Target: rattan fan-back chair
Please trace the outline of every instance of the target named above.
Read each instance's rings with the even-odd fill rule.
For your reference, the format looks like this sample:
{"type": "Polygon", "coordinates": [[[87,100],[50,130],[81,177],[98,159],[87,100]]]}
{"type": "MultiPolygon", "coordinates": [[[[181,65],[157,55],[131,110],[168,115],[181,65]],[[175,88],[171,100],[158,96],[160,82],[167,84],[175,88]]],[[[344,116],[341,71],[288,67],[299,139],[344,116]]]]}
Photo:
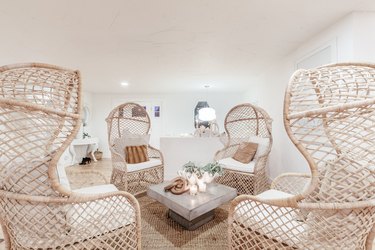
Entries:
{"type": "Polygon", "coordinates": [[[108,131],[108,141],[112,157],[112,170],[111,183],[121,190],[127,191],[135,195],[145,192],[148,186],[162,182],[164,178],[164,163],[162,153],[148,144],[148,140],[144,143],[147,143],[147,153],[149,160],[144,162],[133,164],[126,163],[125,147],[128,142],[127,136],[147,136],[150,130],[150,119],[148,114],[144,108],[138,104],[134,103],[125,103],[114,108],[106,119],[108,131]]]}
{"type": "Polygon", "coordinates": [[[292,141],[308,162],[312,174],[300,174],[296,173],[284,174],[275,179],[269,190],[256,196],[243,195],[238,197],[232,202],[229,214],[229,232],[231,249],[371,249],[375,232],[375,92],[375,66],[359,64],[336,64],[309,70],[298,70],[292,77],[286,91],[284,107],[284,122],[287,133],[292,141]]]}
{"type": "Polygon", "coordinates": [[[230,110],[226,116],[224,125],[227,136],[227,142],[225,147],[216,153],[214,159],[223,165],[224,169],[224,175],[217,178],[217,182],[237,189],[238,194],[257,194],[269,188],[269,184],[266,172],[266,166],[272,145],[272,135],[271,131],[272,121],[266,111],[254,105],[246,103],[235,106],[230,110]],[[242,142],[253,142],[258,144],[258,148],[253,160],[249,164],[245,164],[238,162],[232,158],[240,146],[242,142]]]}
{"type": "Polygon", "coordinates": [[[57,165],[60,157],[76,135],[80,125],[81,86],[79,72],[44,64],[20,64],[0,67],[0,218],[7,249],[135,249],[140,248],[140,215],[138,202],[131,194],[114,190],[109,193],[102,192],[101,186],[97,187],[99,194],[91,193],[90,188],[82,189],[80,193],[70,190],[61,180],[64,171],[58,171],[57,165]]]}

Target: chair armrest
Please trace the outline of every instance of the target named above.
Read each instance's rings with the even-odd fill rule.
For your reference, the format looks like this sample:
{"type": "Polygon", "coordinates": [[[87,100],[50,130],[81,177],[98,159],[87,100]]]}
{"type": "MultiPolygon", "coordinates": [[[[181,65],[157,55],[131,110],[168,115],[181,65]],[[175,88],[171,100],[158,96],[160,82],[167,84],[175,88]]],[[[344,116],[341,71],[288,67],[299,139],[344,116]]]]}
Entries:
{"type": "Polygon", "coordinates": [[[163,156],[161,151],[149,145],[148,146],[148,157],[151,158],[156,158],[161,160],[161,161],[163,165],[164,161],[163,156]]]}
{"type": "Polygon", "coordinates": [[[302,193],[304,189],[308,184],[310,182],[311,176],[312,175],[301,173],[285,173],[275,178],[271,184],[271,189],[275,189],[281,191],[292,194],[298,194],[302,193]]]}
{"type": "Polygon", "coordinates": [[[110,147],[111,156],[112,160],[113,162],[113,160],[117,162],[120,161],[121,161],[125,162],[125,158],[123,156],[116,152],[116,150],[112,147],[110,147]]]}
{"type": "Polygon", "coordinates": [[[274,205],[267,204],[267,202],[263,202],[260,197],[249,195],[240,195],[231,202],[229,211],[228,222],[230,245],[237,246],[241,244],[241,239],[238,238],[239,234],[244,239],[258,238],[257,239],[261,240],[257,246],[261,249],[266,248],[266,246],[270,246],[274,249],[283,248],[281,246],[271,244],[267,245],[266,239],[273,239],[283,234],[284,225],[288,228],[293,228],[293,231],[303,232],[303,227],[299,226],[299,222],[295,220],[298,213],[298,209],[288,206],[286,201],[282,204],[274,205]]]}
{"type": "Polygon", "coordinates": [[[112,167],[115,169],[117,169],[122,172],[127,173],[127,165],[124,157],[118,153],[111,147],[110,148],[111,155],[112,167]]]}
{"type": "Polygon", "coordinates": [[[234,156],[234,155],[238,148],[240,144],[232,144],[234,145],[230,145],[216,152],[214,157],[214,161],[218,161],[222,159],[227,158],[234,156]]]}
{"type": "Polygon", "coordinates": [[[365,212],[372,208],[372,204],[367,201],[352,203],[327,203],[307,202],[303,201],[296,204],[292,202],[295,196],[288,199],[279,199],[278,205],[276,199],[271,198],[262,200],[260,196],[240,195],[232,201],[230,206],[228,222],[230,238],[230,245],[235,246],[241,245],[243,239],[251,240],[256,238],[259,248],[284,249],[286,245],[291,248],[308,249],[312,246],[317,249],[342,249],[342,245],[346,249],[360,249],[365,243],[368,249],[372,249],[375,226],[371,223],[367,223],[373,214],[365,212]],[[356,238],[352,235],[360,235],[363,234],[368,238],[356,238]]]}
{"type": "Polygon", "coordinates": [[[69,197],[53,197],[22,195],[4,191],[0,191],[0,195],[8,205],[5,211],[5,216],[2,222],[11,239],[19,244],[28,248],[64,248],[74,244],[74,248],[81,249],[91,246],[95,246],[101,248],[109,242],[116,242],[116,246],[122,249],[140,249],[141,237],[141,223],[139,202],[130,193],[119,191],[100,194],[87,195],[83,194],[73,194],[69,197]],[[30,223],[40,217],[44,219],[35,223],[30,223]]]}

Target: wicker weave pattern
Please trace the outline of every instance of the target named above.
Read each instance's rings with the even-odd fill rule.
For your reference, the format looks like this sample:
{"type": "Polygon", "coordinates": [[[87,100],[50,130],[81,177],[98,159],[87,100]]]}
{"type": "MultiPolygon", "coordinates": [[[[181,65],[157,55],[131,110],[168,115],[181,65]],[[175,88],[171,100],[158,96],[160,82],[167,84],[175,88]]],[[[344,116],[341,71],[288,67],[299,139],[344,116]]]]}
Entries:
{"type": "Polygon", "coordinates": [[[371,249],[374,235],[375,221],[375,174],[374,163],[375,147],[374,143],[375,135],[375,65],[339,64],[308,70],[299,70],[292,77],[286,93],[284,112],[285,127],[290,138],[309,163],[311,174],[285,174],[275,179],[272,188],[296,195],[290,198],[276,199],[264,199],[254,196],[240,196],[232,203],[229,217],[231,249],[371,249]]]}
{"type": "Polygon", "coordinates": [[[266,166],[268,158],[272,145],[271,125],[272,121],[268,114],[263,109],[251,104],[242,104],[234,107],[229,111],[225,119],[225,128],[228,138],[228,142],[224,149],[217,152],[215,156],[216,161],[233,156],[237,150],[241,142],[248,142],[254,137],[269,139],[268,148],[264,154],[258,157],[255,165],[254,172],[250,173],[230,170],[224,167],[224,175],[218,178],[216,182],[236,188],[239,194],[256,194],[266,190],[269,186],[266,174],[266,166]]]}
{"type": "Polygon", "coordinates": [[[164,166],[163,157],[160,151],[148,145],[148,157],[161,160],[162,164],[158,166],[137,171],[129,172],[124,157],[117,152],[114,147],[115,139],[122,137],[124,132],[129,132],[133,134],[138,134],[143,135],[148,134],[151,125],[149,116],[143,107],[135,103],[126,103],[118,106],[112,110],[106,120],[108,131],[108,140],[112,157],[112,161],[113,169],[111,179],[111,183],[121,190],[127,191],[135,195],[145,192],[148,186],[162,182],[164,178],[164,166]]]}
{"type": "Polygon", "coordinates": [[[128,193],[118,192],[107,194],[85,196],[76,194],[60,185],[56,171],[56,165],[61,155],[74,138],[80,126],[80,76],[78,71],[73,71],[54,66],[41,64],[24,64],[0,67],[0,151],[0,176],[1,180],[0,201],[0,217],[6,243],[7,249],[135,249],[140,247],[140,211],[138,203],[134,197],[128,193]]]}
{"type": "Polygon", "coordinates": [[[2,207],[6,206],[5,218],[7,231],[10,237],[10,241],[11,249],[35,249],[36,245],[40,249],[137,249],[138,244],[137,217],[139,215],[136,209],[139,209],[135,203],[131,204],[129,199],[123,194],[118,194],[100,198],[94,198],[88,201],[74,201],[74,199],[59,198],[42,200],[38,197],[21,199],[19,197],[13,198],[7,192],[2,192],[0,203],[2,207]],[[94,217],[100,219],[96,221],[90,216],[94,217]],[[81,216],[84,214],[89,214],[89,216],[81,216]],[[97,223],[101,221],[105,223],[97,223]]]}
{"type": "Polygon", "coordinates": [[[1,170],[0,174],[3,178],[2,189],[18,193],[24,193],[38,195],[56,196],[47,174],[50,163],[57,151],[63,144],[68,136],[72,133],[77,122],[78,115],[78,86],[79,77],[78,72],[62,70],[51,67],[41,68],[22,66],[13,68],[4,67],[0,68],[0,94],[1,100],[0,121],[1,133],[0,138],[1,162],[4,166],[1,170]],[[43,110],[35,110],[39,106],[43,107],[43,110]],[[61,114],[66,114],[63,120],[61,114]]]}

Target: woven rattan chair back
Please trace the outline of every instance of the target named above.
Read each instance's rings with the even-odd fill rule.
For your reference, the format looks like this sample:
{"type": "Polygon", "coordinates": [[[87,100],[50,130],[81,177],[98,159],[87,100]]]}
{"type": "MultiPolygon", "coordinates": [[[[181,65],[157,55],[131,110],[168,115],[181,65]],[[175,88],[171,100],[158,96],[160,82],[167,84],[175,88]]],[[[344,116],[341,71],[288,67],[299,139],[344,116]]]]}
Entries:
{"type": "Polygon", "coordinates": [[[80,77],[78,71],[72,71],[49,65],[35,64],[24,64],[20,65],[0,67],[0,126],[1,130],[0,137],[0,149],[1,153],[0,160],[1,169],[0,175],[1,189],[11,192],[23,194],[47,196],[56,196],[58,191],[63,194],[70,191],[61,188],[57,179],[56,169],[57,161],[71,141],[79,127],[79,107],[80,103],[79,99],[80,77]]]}
{"type": "Polygon", "coordinates": [[[148,114],[144,108],[138,104],[134,103],[125,103],[120,105],[113,109],[106,120],[108,129],[108,137],[109,145],[113,145],[116,138],[122,137],[123,133],[127,131],[133,134],[147,134],[150,129],[150,119],[148,114]]]}
{"type": "Polygon", "coordinates": [[[234,107],[227,113],[224,124],[225,130],[227,134],[228,138],[228,144],[231,145],[243,142],[249,141],[249,138],[255,136],[263,138],[271,138],[271,125],[272,121],[268,114],[261,108],[251,104],[247,103],[245,104],[241,104],[234,107]]]}
{"type": "Polygon", "coordinates": [[[272,134],[271,130],[272,126],[272,120],[269,116],[266,111],[261,108],[251,104],[247,103],[235,106],[231,109],[226,116],[224,126],[227,135],[225,148],[215,153],[215,160],[219,161],[226,158],[233,157],[236,152],[241,145],[242,142],[250,142],[258,143],[258,153],[254,160],[255,164],[254,165],[253,171],[249,172],[229,169],[223,166],[225,170],[223,175],[217,179],[219,183],[233,187],[237,189],[238,194],[257,194],[266,190],[269,186],[268,179],[266,175],[266,167],[269,155],[272,145],[272,134]]]}
{"type": "Polygon", "coordinates": [[[232,249],[372,249],[373,240],[375,235],[375,156],[375,65],[353,64],[336,64],[313,69],[296,71],[291,78],[285,95],[284,110],[284,124],[288,135],[307,161],[311,170],[311,174],[293,173],[285,173],[274,179],[269,193],[256,196],[239,196],[232,203],[229,215],[229,224],[230,244],[232,249]]]}
{"type": "Polygon", "coordinates": [[[292,77],[287,91],[285,103],[285,127],[290,137],[308,161],[312,172],[312,184],[307,195],[310,201],[320,202],[337,203],[368,201],[375,199],[375,143],[375,70],[374,66],[340,64],[308,70],[299,70],[292,77]]]}
{"type": "Polygon", "coordinates": [[[141,238],[140,231],[140,212],[138,203],[133,196],[125,192],[95,193],[88,195],[68,189],[59,183],[56,168],[57,162],[64,151],[74,138],[80,128],[80,76],[78,71],[73,71],[49,65],[37,64],[25,64],[0,67],[0,172],[0,220],[7,249],[140,249],[141,238]]]}
{"type": "Polygon", "coordinates": [[[108,132],[108,141],[111,153],[112,165],[113,166],[111,178],[111,183],[115,185],[120,190],[127,191],[132,194],[136,195],[145,192],[148,186],[162,182],[164,178],[163,158],[161,152],[149,145],[147,147],[147,154],[150,160],[160,160],[160,162],[154,163],[157,165],[135,171],[128,168],[124,152],[124,147],[123,142],[116,145],[116,141],[122,140],[120,137],[127,138],[126,134],[130,134],[145,135],[149,133],[150,127],[151,125],[149,116],[144,107],[135,103],[124,103],[114,108],[110,113],[106,119],[108,132]]]}

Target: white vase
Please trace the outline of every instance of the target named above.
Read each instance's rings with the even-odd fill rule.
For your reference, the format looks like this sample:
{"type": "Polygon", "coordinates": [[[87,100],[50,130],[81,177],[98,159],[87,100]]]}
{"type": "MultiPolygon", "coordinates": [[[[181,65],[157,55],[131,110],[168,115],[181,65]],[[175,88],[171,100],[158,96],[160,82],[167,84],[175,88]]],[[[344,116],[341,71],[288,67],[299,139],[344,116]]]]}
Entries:
{"type": "Polygon", "coordinates": [[[203,177],[204,182],[209,183],[211,183],[214,179],[216,177],[216,173],[213,177],[210,173],[207,172],[204,172],[203,177]]]}
{"type": "Polygon", "coordinates": [[[197,176],[194,172],[189,178],[187,178],[189,185],[196,185],[198,177],[197,176]]]}

